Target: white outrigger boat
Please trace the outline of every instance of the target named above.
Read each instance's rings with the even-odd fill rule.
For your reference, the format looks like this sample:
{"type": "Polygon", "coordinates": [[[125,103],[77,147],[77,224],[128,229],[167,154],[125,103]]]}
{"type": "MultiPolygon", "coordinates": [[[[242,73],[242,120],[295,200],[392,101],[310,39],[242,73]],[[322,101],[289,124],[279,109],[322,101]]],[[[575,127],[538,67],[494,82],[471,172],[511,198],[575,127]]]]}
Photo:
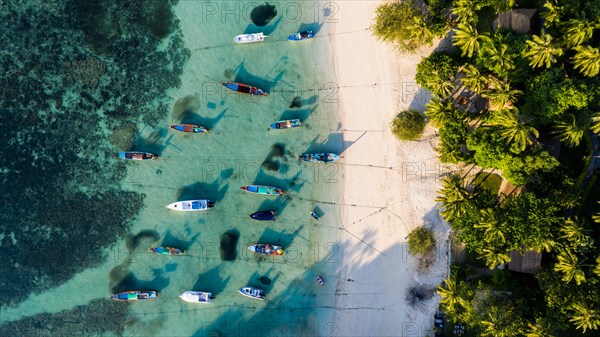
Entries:
{"type": "Polygon", "coordinates": [[[265,41],[263,40],[268,36],[266,36],[261,32],[262,33],[245,34],[237,35],[233,40],[237,43],[249,43],[265,41]]]}
{"type": "Polygon", "coordinates": [[[210,208],[214,207],[214,202],[207,200],[187,200],[185,201],[181,201],[170,204],[166,206],[168,208],[172,210],[181,211],[199,211],[206,210],[210,208]]]}
{"type": "Polygon", "coordinates": [[[239,289],[239,293],[247,297],[253,298],[259,300],[264,300],[265,296],[264,291],[263,289],[247,286],[249,287],[243,287],[239,289]]]}
{"type": "Polygon", "coordinates": [[[191,303],[208,303],[212,302],[212,293],[208,292],[192,291],[187,291],[182,294],[178,297],[185,301],[191,303]]]}

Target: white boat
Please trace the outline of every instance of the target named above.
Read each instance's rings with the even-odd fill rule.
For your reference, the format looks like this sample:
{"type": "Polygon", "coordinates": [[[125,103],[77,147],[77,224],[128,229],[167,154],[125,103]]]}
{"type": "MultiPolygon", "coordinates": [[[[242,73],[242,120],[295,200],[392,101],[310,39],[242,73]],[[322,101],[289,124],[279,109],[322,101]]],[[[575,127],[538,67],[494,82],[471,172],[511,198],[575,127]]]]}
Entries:
{"type": "Polygon", "coordinates": [[[188,200],[184,201],[181,201],[170,204],[166,206],[167,208],[178,211],[199,211],[206,210],[210,208],[214,207],[214,202],[207,200],[188,200]]]}
{"type": "Polygon", "coordinates": [[[262,33],[245,34],[237,35],[233,40],[237,43],[249,43],[265,41],[263,40],[268,36],[266,36],[261,32],[262,33]]]}
{"type": "Polygon", "coordinates": [[[187,302],[194,303],[209,303],[213,300],[211,299],[212,293],[208,292],[192,291],[187,291],[182,294],[178,297],[187,302]]]}
{"type": "Polygon", "coordinates": [[[259,288],[251,287],[243,287],[239,289],[239,293],[247,297],[248,297],[256,299],[263,301],[265,297],[264,290],[259,288]]]}

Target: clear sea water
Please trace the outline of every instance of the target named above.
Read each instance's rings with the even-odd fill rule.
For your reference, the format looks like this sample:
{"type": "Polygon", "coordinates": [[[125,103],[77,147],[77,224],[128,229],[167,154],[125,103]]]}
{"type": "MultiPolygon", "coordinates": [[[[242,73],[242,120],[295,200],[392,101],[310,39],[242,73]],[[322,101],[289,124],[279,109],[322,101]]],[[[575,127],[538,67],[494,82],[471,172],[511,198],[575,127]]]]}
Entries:
{"type": "MultiPolygon", "coordinates": [[[[14,305],[2,307],[2,323],[13,322],[44,313],[56,315],[107,297],[114,291],[134,289],[159,290],[159,300],[118,305],[125,314],[123,331],[116,333],[131,336],[332,336],[336,330],[331,310],[335,302],[336,272],[340,258],[336,243],[340,212],[337,205],[343,178],[338,164],[320,165],[301,163],[296,157],[305,152],[341,152],[343,144],[337,110],[331,50],[328,44],[328,12],[326,2],[273,2],[278,14],[264,27],[254,26],[248,16],[259,3],[227,1],[223,2],[182,1],[173,8],[183,32],[184,47],[191,52],[180,77],[181,85],[156,98],[156,118],[149,122],[142,115],[134,126],[138,129],[131,149],[156,152],[161,157],[156,161],[126,163],[126,173],[116,184],[115,189],[145,195],[142,208],[132,215],[130,228],[113,244],[97,252],[105,259],[54,286],[37,293],[14,305]],[[167,210],[164,205],[185,199],[212,199],[217,205],[206,212],[182,213],[167,210]],[[219,85],[220,81],[238,81],[258,86],[271,92],[268,97],[250,97],[227,91],[219,85]],[[255,243],[282,244],[287,249],[283,257],[257,257],[245,247],[255,243]],[[272,185],[289,191],[282,197],[255,196],[242,191],[239,187],[251,184],[272,185]],[[186,290],[211,291],[215,297],[211,305],[189,304],[176,297],[186,290]],[[211,133],[188,135],[169,130],[168,125],[181,122],[194,123],[211,128],[211,133]],[[264,43],[234,45],[234,35],[261,31],[269,35],[264,43]],[[147,252],[148,248],[161,245],[186,249],[189,255],[180,257],[158,256],[147,252]],[[246,298],[237,293],[237,289],[247,285],[266,289],[267,300],[262,302],[246,298]],[[298,118],[304,123],[299,129],[269,130],[268,126],[275,120],[298,118]],[[257,210],[277,209],[277,220],[273,222],[256,222],[247,216],[257,210]],[[313,29],[318,37],[310,41],[288,42],[286,36],[303,29],[313,29]],[[314,221],[308,214],[314,208],[321,217],[321,222],[314,221]],[[318,274],[328,283],[324,288],[315,283],[318,274]]],[[[113,317],[100,315],[94,328],[80,327],[82,335],[112,335],[114,331],[97,329],[113,317]]],[[[96,111],[104,134],[111,134],[108,109],[101,107],[96,111]]],[[[158,48],[169,55],[169,37],[158,48]]],[[[93,195],[94,190],[75,184],[80,191],[93,195]]],[[[118,151],[108,140],[101,148],[118,151]]],[[[127,86],[137,86],[133,79],[127,86]]]]}

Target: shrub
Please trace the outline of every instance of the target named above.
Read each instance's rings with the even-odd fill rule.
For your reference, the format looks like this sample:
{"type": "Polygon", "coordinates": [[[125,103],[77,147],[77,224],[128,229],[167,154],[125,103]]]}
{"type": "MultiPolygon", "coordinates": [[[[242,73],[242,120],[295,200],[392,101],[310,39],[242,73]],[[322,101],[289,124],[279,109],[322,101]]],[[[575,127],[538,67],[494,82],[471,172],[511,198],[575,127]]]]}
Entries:
{"type": "Polygon", "coordinates": [[[403,140],[416,140],[420,138],[424,130],[425,124],[425,117],[415,109],[409,109],[398,114],[391,124],[391,128],[393,133],[398,139],[403,140]]]}
{"type": "Polygon", "coordinates": [[[419,227],[414,229],[409,233],[408,238],[408,246],[409,244],[408,252],[413,255],[420,254],[425,255],[429,253],[435,249],[436,240],[433,233],[430,229],[419,227]]]}
{"type": "Polygon", "coordinates": [[[447,92],[440,92],[441,83],[449,83],[451,79],[456,73],[459,66],[459,62],[458,58],[445,52],[435,52],[430,55],[422,59],[420,63],[417,66],[417,71],[415,77],[416,82],[422,87],[435,93],[442,97],[447,96],[447,92]]]}

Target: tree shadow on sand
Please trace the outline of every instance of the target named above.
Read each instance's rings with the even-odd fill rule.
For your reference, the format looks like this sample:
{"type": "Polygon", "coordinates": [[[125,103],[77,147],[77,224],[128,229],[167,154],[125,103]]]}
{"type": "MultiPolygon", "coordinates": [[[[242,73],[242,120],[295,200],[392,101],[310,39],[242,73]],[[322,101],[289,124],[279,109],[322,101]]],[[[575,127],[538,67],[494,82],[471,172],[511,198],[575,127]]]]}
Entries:
{"type": "Polygon", "coordinates": [[[215,202],[222,200],[229,187],[229,184],[225,184],[222,188],[219,189],[219,182],[220,181],[216,180],[212,183],[207,183],[199,182],[189,185],[185,186],[178,191],[177,196],[177,200],[183,200],[208,199],[215,202]]]}
{"type": "Polygon", "coordinates": [[[211,292],[215,297],[219,294],[224,290],[231,280],[231,275],[224,279],[222,276],[222,266],[218,266],[212,268],[205,272],[198,275],[193,286],[192,290],[197,291],[206,291],[211,292]]]}

